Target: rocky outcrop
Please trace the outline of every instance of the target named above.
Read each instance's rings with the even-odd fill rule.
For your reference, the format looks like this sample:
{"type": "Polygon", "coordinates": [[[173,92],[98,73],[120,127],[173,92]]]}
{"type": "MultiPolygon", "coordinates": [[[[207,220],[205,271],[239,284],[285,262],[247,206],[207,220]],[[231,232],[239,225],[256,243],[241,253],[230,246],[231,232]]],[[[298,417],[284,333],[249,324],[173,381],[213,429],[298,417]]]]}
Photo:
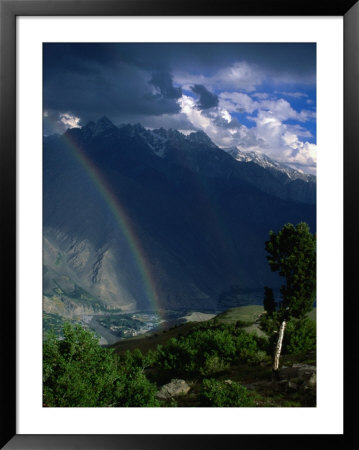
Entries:
{"type": "Polygon", "coordinates": [[[290,367],[283,366],[280,371],[279,375],[280,379],[280,385],[282,386],[287,390],[306,390],[310,389],[315,390],[316,388],[316,367],[312,365],[302,364],[294,364],[290,367]]]}
{"type": "Polygon", "coordinates": [[[156,398],[162,400],[170,399],[177,396],[187,394],[191,388],[190,387],[185,381],[186,380],[178,379],[172,379],[171,382],[163,386],[162,387],[156,394],[156,398]]]}

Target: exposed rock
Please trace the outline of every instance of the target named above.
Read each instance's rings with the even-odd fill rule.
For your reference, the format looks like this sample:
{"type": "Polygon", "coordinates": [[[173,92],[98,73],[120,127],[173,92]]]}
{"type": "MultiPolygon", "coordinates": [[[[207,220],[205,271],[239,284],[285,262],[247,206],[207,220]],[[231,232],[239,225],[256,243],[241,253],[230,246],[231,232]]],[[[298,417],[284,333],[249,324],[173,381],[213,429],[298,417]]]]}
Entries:
{"type": "Polygon", "coordinates": [[[314,373],[316,373],[316,367],[311,365],[303,364],[293,364],[293,369],[295,369],[298,371],[298,375],[303,378],[306,378],[314,373]]]}
{"type": "Polygon", "coordinates": [[[316,388],[316,374],[315,372],[311,374],[310,378],[305,379],[302,385],[302,388],[305,390],[315,390],[316,388]]]}
{"type": "Polygon", "coordinates": [[[190,387],[185,381],[186,380],[176,379],[172,379],[171,382],[163,386],[162,387],[156,394],[156,398],[161,399],[169,399],[176,396],[187,394],[191,388],[190,387]]]}
{"type": "Polygon", "coordinates": [[[316,372],[316,367],[311,365],[303,364],[293,364],[293,366],[291,367],[283,366],[281,370],[280,371],[280,377],[281,379],[297,377],[302,378],[310,378],[314,372],[315,374],[316,372]]]}
{"type": "Polygon", "coordinates": [[[297,369],[293,367],[288,367],[284,366],[280,369],[279,374],[280,381],[281,380],[287,380],[291,378],[296,378],[298,375],[298,371],[297,369]]]}
{"type": "MultiPolygon", "coordinates": [[[[264,387],[273,386],[273,384],[271,381],[265,380],[260,380],[253,382],[254,383],[243,384],[243,386],[250,390],[254,390],[258,388],[264,387]]],[[[277,384],[286,383],[286,380],[282,380],[284,381],[281,381],[277,384]]]]}
{"type": "Polygon", "coordinates": [[[279,384],[286,388],[290,390],[307,389],[316,389],[316,367],[311,365],[296,363],[291,367],[283,366],[279,374],[281,380],[279,384]]]}
{"type": "Polygon", "coordinates": [[[307,382],[307,385],[311,387],[317,386],[316,385],[316,373],[313,373],[307,382]]]}
{"type": "Polygon", "coordinates": [[[297,390],[298,388],[298,384],[294,382],[290,381],[288,381],[287,388],[290,390],[297,390]]]}

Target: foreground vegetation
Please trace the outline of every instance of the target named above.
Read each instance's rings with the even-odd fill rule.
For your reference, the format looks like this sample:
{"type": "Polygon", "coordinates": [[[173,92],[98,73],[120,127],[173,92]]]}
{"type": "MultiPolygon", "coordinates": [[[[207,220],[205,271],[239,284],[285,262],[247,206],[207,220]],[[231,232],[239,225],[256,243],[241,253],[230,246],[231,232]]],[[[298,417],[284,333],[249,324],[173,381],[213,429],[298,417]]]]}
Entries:
{"type": "MultiPolygon", "coordinates": [[[[316,291],[316,236],[310,233],[308,225],[302,222],[297,225],[287,224],[277,233],[271,231],[265,245],[270,269],[285,279],[280,289],[280,301],[275,300],[273,288],[265,287],[263,304],[264,308],[252,305],[243,309],[232,309],[206,322],[185,324],[110,348],[100,347],[95,336],[78,325],[64,324],[62,338],[55,337],[59,324],[55,317],[48,317],[53,321],[55,330],[47,334],[44,341],[43,364],[44,406],[113,406],[117,407],[138,406],[203,406],[226,407],[277,406],[315,406],[316,371],[315,367],[316,323],[307,316],[311,313],[316,291]],[[281,379],[280,360],[287,378],[281,379]]],[[[134,328],[142,326],[140,322],[124,316],[121,323],[110,318],[102,318],[102,323],[122,334],[122,327],[129,324],[134,328]]],[[[222,303],[231,302],[238,294],[238,289],[234,287],[221,296],[222,303]]],[[[75,294],[83,298],[85,294],[78,288],[75,294]]]]}
{"type": "MultiPolygon", "coordinates": [[[[44,339],[43,394],[44,406],[105,406],[120,407],[143,406],[151,407],[162,406],[168,407],[183,406],[243,407],[260,406],[315,406],[315,390],[287,390],[271,379],[271,365],[275,335],[266,322],[261,334],[246,331],[251,327],[260,327],[264,309],[252,307],[252,311],[243,309],[240,317],[239,307],[206,322],[185,324],[137,339],[124,340],[112,348],[99,347],[97,338],[90,332],[77,325],[66,323],[63,328],[63,338],[59,339],[51,331],[44,339]],[[167,399],[159,399],[156,394],[160,388],[175,378],[185,379],[191,389],[187,394],[167,399]],[[247,320],[242,319],[247,313],[247,320]]],[[[290,366],[297,363],[315,364],[315,323],[307,318],[286,330],[282,364],[290,366]]]]}
{"type": "Polygon", "coordinates": [[[116,357],[112,350],[101,347],[93,333],[84,329],[79,325],[64,324],[63,339],[58,339],[53,332],[49,333],[44,340],[43,359],[43,398],[44,406],[72,406],[92,407],[111,406],[158,406],[154,396],[156,389],[155,385],[146,378],[144,371],[146,364],[146,359],[140,352],[128,353],[122,358],[116,357]]]}

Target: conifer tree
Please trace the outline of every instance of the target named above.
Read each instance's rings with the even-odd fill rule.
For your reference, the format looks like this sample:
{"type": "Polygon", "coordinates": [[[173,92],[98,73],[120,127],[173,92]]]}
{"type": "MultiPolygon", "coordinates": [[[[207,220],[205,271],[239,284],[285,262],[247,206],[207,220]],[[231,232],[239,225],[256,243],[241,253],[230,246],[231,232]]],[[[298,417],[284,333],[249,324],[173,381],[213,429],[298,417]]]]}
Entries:
{"type": "Polygon", "coordinates": [[[282,299],[278,313],[281,324],[278,335],[277,345],[275,351],[273,365],[273,372],[275,377],[278,376],[279,361],[284,334],[287,321],[293,318],[303,319],[312,308],[316,293],[316,236],[310,232],[309,226],[306,223],[302,222],[295,226],[289,222],[277,233],[270,231],[269,235],[269,239],[265,244],[265,248],[268,254],[267,257],[270,267],[273,272],[279,272],[279,275],[285,278],[285,283],[281,286],[280,291],[282,299]]]}
{"type": "Polygon", "coordinates": [[[263,301],[264,309],[267,313],[267,314],[271,316],[276,310],[276,303],[274,298],[273,289],[266,286],[264,288],[264,299],[263,301]]]}

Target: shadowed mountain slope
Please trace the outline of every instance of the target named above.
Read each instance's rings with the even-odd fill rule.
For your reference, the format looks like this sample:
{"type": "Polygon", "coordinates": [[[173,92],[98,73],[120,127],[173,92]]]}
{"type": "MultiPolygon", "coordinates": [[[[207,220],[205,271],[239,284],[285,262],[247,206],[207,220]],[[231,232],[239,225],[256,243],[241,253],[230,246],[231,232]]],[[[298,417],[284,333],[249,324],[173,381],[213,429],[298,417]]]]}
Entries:
{"type": "Polygon", "coordinates": [[[265,284],[279,285],[279,281],[270,271],[265,257],[264,244],[270,229],[279,230],[284,223],[306,221],[315,232],[315,182],[302,180],[287,180],[259,164],[238,161],[211,142],[205,133],[199,132],[186,136],[175,130],[146,130],[140,125],[124,125],[117,127],[105,117],[94,123],[89,123],[85,127],[69,129],[64,135],[44,137],[44,286],[45,306],[64,315],[116,308],[125,310],[191,307],[204,310],[217,308],[218,295],[234,284],[246,289],[262,289],[265,284]],[[300,189],[292,188],[295,182],[300,182],[300,189]],[[314,197],[305,193],[314,189],[314,197]]]}

